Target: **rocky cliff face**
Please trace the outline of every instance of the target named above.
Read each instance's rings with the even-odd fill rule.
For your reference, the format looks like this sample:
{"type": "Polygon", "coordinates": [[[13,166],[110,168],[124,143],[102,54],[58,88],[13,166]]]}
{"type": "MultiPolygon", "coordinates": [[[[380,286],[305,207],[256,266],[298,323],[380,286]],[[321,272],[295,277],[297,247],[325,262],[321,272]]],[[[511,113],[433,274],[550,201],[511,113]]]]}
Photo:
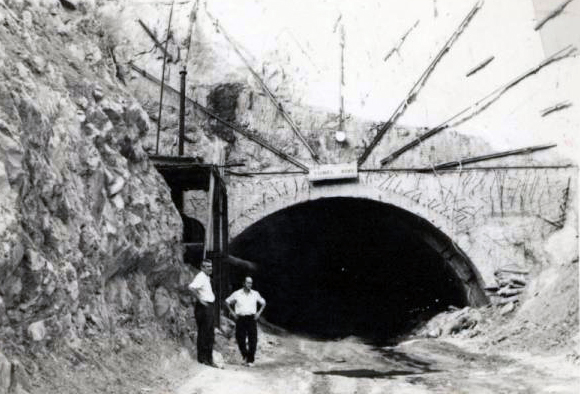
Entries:
{"type": "Polygon", "coordinates": [[[148,115],[124,88],[111,55],[116,37],[113,29],[100,20],[91,6],[72,3],[65,9],[58,0],[39,3],[15,2],[0,3],[0,343],[5,354],[25,349],[21,345],[45,347],[63,339],[72,347],[83,337],[108,334],[123,327],[133,327],[146,322],[158,322],[177,336],[185,329],[187,298],[182,304],[175,290],[189,279],[190,274],[182,262],[181,240],[182,224],[163,179],[151,165],[140,143],[149,131],[148,115]]]}

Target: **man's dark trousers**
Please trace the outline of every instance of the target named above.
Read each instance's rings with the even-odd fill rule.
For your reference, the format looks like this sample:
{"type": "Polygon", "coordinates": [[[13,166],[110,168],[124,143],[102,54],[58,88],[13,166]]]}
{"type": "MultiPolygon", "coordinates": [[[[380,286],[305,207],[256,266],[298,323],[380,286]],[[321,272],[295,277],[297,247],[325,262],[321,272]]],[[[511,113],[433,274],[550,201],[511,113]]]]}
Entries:
{"type": "Polygon", "coordinates": [[[212,355],[214,339],[214,303],[209,303],[205,306],[198,301],[195,306],[195,310],[194,312],[198,330],[197,339],[197,356],[198,362],[206,364],[212,364],[213,360],[212,355]]]}
{"type": "Polygon", "coordinates": [[[257,324],[255,319],[255,315],[249,315],[245,316],[239,316],[236,322],[236,340],[243,358],[249,363],[253,363],[256,351],[257,341],[257,324]]]}

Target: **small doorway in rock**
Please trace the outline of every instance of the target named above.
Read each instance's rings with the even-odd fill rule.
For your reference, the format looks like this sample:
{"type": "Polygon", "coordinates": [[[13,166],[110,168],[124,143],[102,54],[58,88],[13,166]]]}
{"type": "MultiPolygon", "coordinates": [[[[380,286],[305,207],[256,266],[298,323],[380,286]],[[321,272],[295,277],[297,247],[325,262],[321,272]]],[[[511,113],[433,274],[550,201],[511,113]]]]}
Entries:
{"type": "Polygon", "coordinates": [[[194,218],[186,215],[182,215],[183,227],[183,243],[185,248],[184,255],[184,263],[194,267],[199,267],[200,264],[203,258],[203,254],[205,237],[205,229],[201,222],[194,218]]]}

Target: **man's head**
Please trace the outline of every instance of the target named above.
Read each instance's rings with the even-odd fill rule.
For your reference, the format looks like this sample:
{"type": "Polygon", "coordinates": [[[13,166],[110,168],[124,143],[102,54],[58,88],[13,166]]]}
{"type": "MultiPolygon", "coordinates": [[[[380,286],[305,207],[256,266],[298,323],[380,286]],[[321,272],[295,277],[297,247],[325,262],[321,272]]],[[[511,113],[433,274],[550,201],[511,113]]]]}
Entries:
{"type": "Polygon", "coordinates": [[[204,259],[201,264],[201,271],[205,273],[207,276],[211,275],[213,266],[212,263],[212,261],[208,259],[204,259]]]}
{"type": "Polygon", "coordinates": [[[243,287],[247,290],[251,290],[253,283],[253,279],[249,276],[245,278],[243,287]]]}

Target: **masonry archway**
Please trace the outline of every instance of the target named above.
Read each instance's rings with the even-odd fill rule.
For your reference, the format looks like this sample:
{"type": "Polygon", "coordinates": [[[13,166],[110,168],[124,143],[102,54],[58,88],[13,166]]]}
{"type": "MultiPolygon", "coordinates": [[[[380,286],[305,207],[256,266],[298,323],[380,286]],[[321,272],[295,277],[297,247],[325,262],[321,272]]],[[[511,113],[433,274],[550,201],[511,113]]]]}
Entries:
{"type": "MultiPolygon", "coordinates": [[[[450,238],[428,221],[415,214],[391,204],[363,198],[343,197],[331,197],[302,202],[280,210],[258,220],[234,238],[231,244],[231,254],[256,263],[257,269],[254,274],[257,289],[268,299],[266,317],[270,322],[294,331],[325,338],[333,338],[354,335],[382,341],[394,338],[409,331],[420,322],[451,306],[481,305],[487,302],[480,276],[468,257],[454,244],[450,238]]],[[[231,281],[236,287],[248,272],[233,269],[231,281]]]]}

